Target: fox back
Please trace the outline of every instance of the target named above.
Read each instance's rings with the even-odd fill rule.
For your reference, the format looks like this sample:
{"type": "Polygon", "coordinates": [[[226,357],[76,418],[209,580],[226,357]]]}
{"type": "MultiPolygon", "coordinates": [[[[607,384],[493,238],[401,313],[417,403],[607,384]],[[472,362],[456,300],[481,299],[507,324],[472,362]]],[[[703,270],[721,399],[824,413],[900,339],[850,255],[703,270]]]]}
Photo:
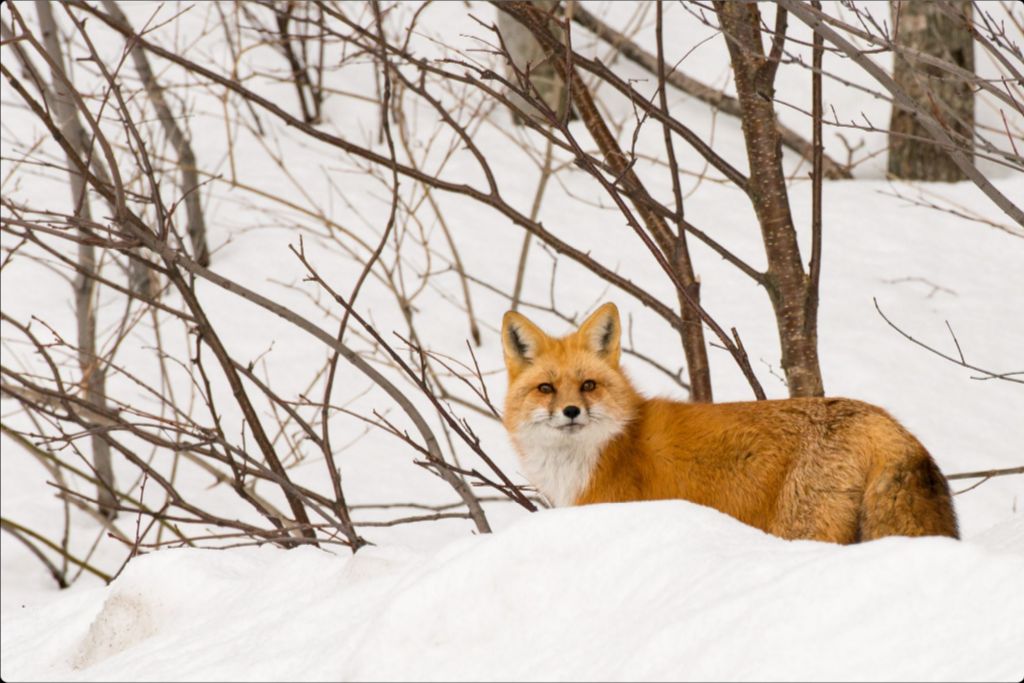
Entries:
{"type": "Polygon", "coordinates": [[[615,304],[607,303],[590,316],[577,331],[563,338],[551,338],[521,314],[506,312],[501,329],[509,384],[503,420],[529,481],[555,506],[678,498],[713,507],[753,526],[782,537],[850,543],[891,535],[959,535],[947,481],[922,445],[881,408],[845,398],[807,398],[723,404],[697,404],[645,398],[636,391],[620,367],[620,322],[615,304]]]}

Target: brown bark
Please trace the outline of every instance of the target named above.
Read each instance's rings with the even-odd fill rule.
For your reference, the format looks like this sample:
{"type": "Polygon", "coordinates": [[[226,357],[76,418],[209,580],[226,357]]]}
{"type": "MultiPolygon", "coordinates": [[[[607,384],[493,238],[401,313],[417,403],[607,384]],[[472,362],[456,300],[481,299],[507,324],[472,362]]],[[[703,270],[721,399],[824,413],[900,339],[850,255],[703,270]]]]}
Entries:
{"type": "MultiPolygon", "coordinates": [[[[823,145],[822,138],[823,109],[822,98],[822,68],[824,52],[824,41],[821,35],[815,31],[812,41],[812,148],[812,244],[809,265],[809,287],[806,306],[805,331],[816,332],[821,268],[822,221],[823,145]]],[[[811,0],[812,7],[817,11],[821,10],[821,0],[811,0]]]]}
{"type": "MultiPolygon", "coordinates": [[[[954,64],[970,72],[974,71],[973,40],[969,25],[972,9],[970,0],[956,0],[950,3],[955,12],[942,12],[942,3],[922,0],[894,0],[890,5],[897,46],[910,48],[954,64]]],[[[894,53],[894,80],[920,106],[926,109],[948,131],[969,140],[973,137],[974,115],[974,98],[971,82],[964,78],[951,77],[948,72],[921,61],[910,52],[896,49],[894,53]]],[[[930,141],[931,136],[914,111],[894,103],[890,123],[888,172],[897,178],[952,182],[966,179],[966,175],[944,149],[930,141]]]]}
{"type": "Polygon", "coordinates": [[[803,267],[789,203],[782,163],[781,140],[776,126],[773,101],[775,76],[785,31],[785,10],[781,8],[771,55],[766,55],[761,40],[759,7],[755,4],[717,0],[715,9],[724,32],[732,64],[737,95],[742,108],[741,120],[750,168],[749,193],[761,229],[768,265],[764,280],[774,311],[779,331],[783,369],[791,396],[823,396],[823,386],[817,350],[816,320],[812,282],[803,267]]]}

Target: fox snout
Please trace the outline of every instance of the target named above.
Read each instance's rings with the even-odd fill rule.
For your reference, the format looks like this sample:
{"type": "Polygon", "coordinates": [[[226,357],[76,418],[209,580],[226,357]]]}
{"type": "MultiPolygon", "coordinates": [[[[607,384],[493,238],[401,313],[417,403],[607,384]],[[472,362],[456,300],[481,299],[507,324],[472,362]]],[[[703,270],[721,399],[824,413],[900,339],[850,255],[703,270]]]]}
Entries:
{"type": "Polygon", "coordinates": [[[562,416],[568,419],[568,423],[562,425],[560,429],[571,432],[581,430],[589,420],[589,415],[583,416],[579,407],[575,405],[568,405],[562,409],[562,416]]]}
{"type": "Polygon", "coordinates": [[[581,430],[592,422],[592,417],[589,410],[585,410],[574,404],[570,404],[563,407],[550,409],[540,408],[535,411],[532,422],[569,433],[581,430]]]}
{"type": "Polygon", "coordinates": [[[589,421],[589,410],[585,413],[576,405],[567,405],[553,415],[553,419],[557,420],[558,426],[563,427],[582,426],[589,421]]]}
{"type": "MultiPolygon", "coordinates": [[[[573,433],[580,431],[590,423],[590,415],[588,410],[585,414],[578,405],[567,405],[561,409],[561,417],[555,427],[564,432],[573,433]]],[[[553,416],[557,419],[558,415],[553,416]]]]}

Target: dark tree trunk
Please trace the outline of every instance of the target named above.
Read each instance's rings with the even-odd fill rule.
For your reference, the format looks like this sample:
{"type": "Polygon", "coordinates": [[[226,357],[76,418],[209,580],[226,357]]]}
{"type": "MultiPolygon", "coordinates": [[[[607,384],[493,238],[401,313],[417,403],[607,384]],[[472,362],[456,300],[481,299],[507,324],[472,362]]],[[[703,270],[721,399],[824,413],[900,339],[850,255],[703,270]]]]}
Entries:
{"type": "MultiPolygon", "coordinates": [[[[761,230],[768,262],[764,283],[774,310],[780,339],[782,365],[791,397],[824,395],[817,349],[815,285],[803,267],[790,207],[782,163],[781,138],[776,126],[773,100],[775,71],[778,63],[778,54],[766,55],[761,40],[759,7],[755,4],[719,0],[714,4],[729,50],[737,94],[742,110],[741,120],[749,164],[749,193],[761,230]]],[[[785,13],[777,21],[778,42],[785,31],[785,13]]]]}
{"type": "MultiPolygon", "coordinates": [[[[942,59],[969,71],[974,72],[973,41],[969,26],[972,8],[970,1],[894,0],[890,5],[897,46],[914,50],[942,59]]],[[[956,141],[960,135],[968,141],[973,137],[974,117],[974,98],[970,83],[932,66],[915,60],[913,53],[898,49],[894,52],[894,79],[916,102],[931,113],[956,141]]],[[[897,178],[932,181],[958,181],[967,178],[950,156],[939,146],[931,141],[931,136],[913,112],[894,104],[890,124],[888,171],[897,178]]],[[[970,144],[965,141],[966,152],[970,153],[970,144]]]]}

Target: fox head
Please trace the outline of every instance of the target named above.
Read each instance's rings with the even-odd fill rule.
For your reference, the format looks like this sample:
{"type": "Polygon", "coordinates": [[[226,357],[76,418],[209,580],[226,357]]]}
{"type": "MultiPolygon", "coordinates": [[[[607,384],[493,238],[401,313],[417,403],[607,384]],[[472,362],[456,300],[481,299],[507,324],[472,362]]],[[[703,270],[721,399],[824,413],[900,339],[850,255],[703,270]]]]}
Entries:
{"type": "Polygon", "coordinates": [[[609,302],[601,306],[572,334],[559,338],[550,337],[523,315],[510,311],[505,314],[502,326],[504,358],[509,378],[509,386],[505,407],[504,423],[522,455],[525,451],[586,450],[599,449],[610,439],[622,431],[633,415],[639,398],[619,366],[621,324],[616,306],[609,302]]]}

